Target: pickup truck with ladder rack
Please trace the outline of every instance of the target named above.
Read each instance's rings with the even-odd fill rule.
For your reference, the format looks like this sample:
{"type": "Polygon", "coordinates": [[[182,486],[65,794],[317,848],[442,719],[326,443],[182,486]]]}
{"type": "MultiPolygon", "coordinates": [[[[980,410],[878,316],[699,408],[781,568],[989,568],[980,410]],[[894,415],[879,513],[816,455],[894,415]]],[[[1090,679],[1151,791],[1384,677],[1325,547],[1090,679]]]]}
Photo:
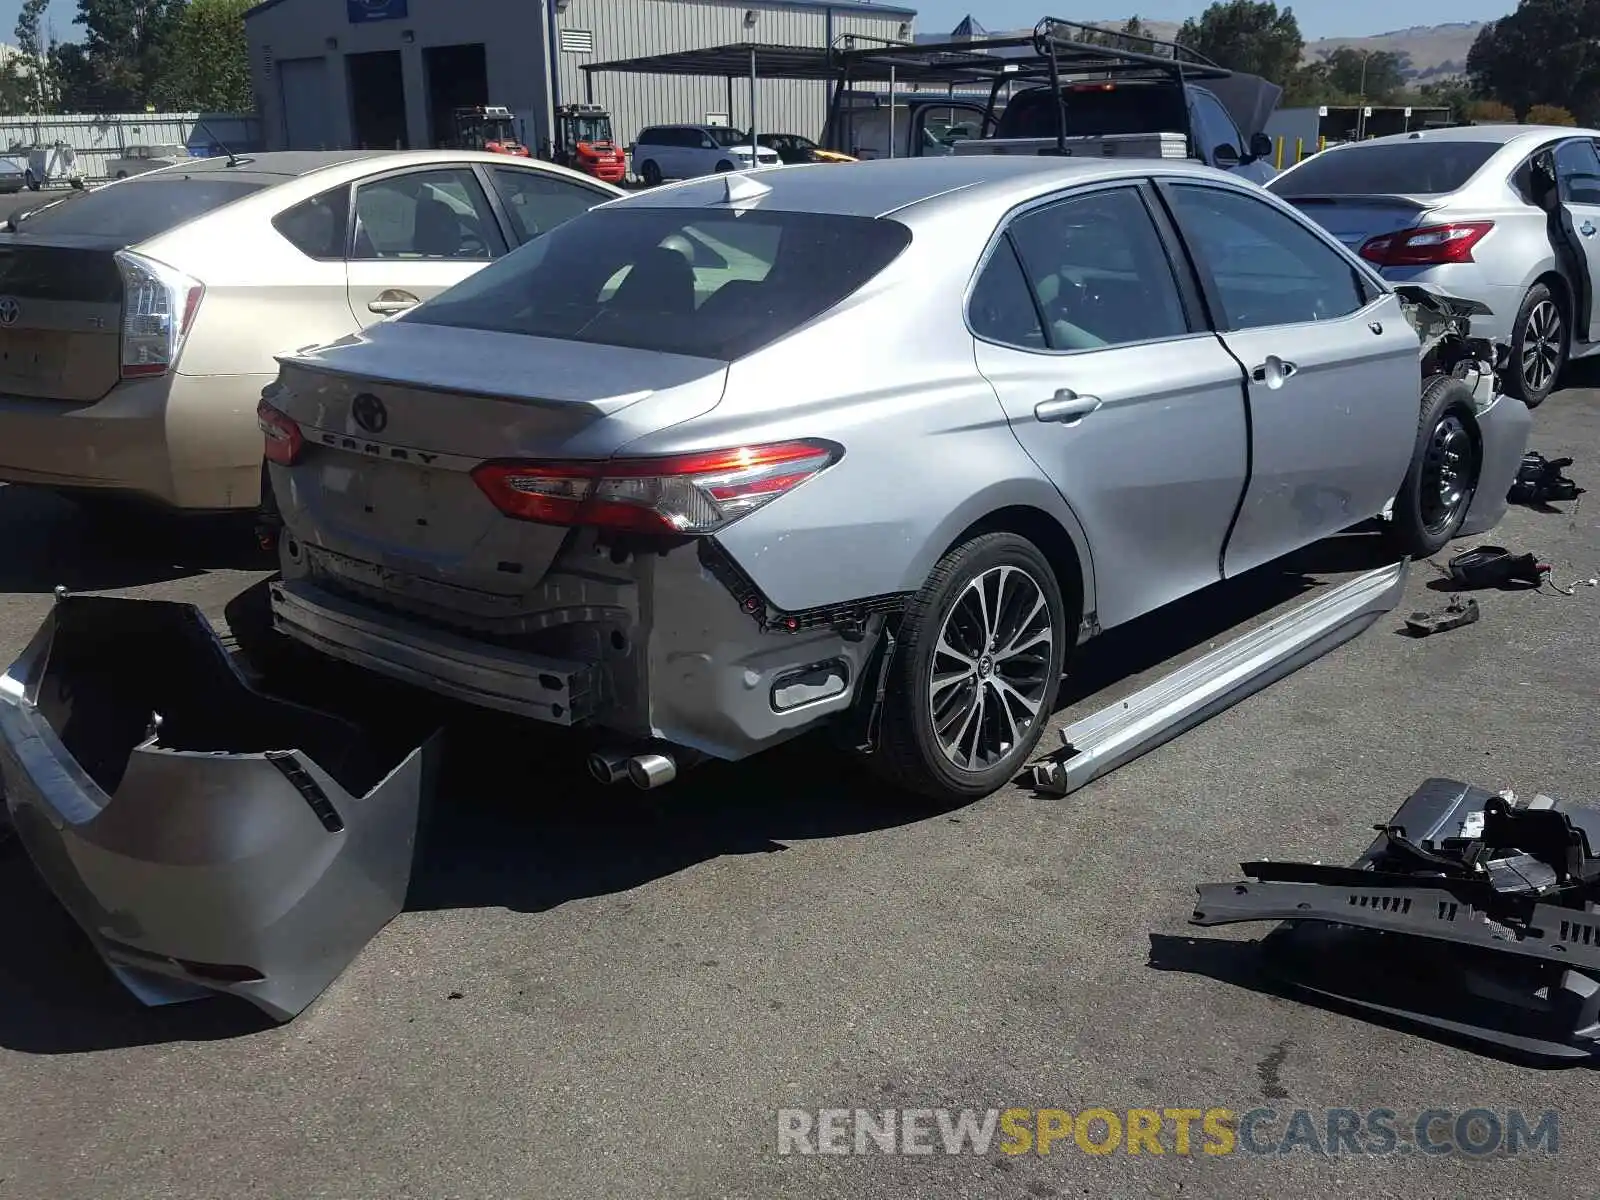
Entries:
{"type": "Polygon", "coordinates": [[[942,141],[921,137],[915,127],[933,94],[922,90],[904,95],[922,104],[908,106],[904,150],[905,154],[1052,154],[1081,157],[1151,157],[1195,159],[1264,184],[1276,174],[1264,125],[1282,94],[1282,88],[1260,77],[1234,72],[1177,43],[1136,35],[1115,34],[1076,22],[1046,17],[1027,35],[947,43],[854,48],[849,34],[839,55],[844,77],[833,94],[827,140],[831,147],[854,153],[853,126],[859,116],[844,100],[853,95],[851,81],[889,81],[891,105],[901,84],[944,86],[949,98],[937,98],[940,113],[962,110],[977,136],[942,141]]]}

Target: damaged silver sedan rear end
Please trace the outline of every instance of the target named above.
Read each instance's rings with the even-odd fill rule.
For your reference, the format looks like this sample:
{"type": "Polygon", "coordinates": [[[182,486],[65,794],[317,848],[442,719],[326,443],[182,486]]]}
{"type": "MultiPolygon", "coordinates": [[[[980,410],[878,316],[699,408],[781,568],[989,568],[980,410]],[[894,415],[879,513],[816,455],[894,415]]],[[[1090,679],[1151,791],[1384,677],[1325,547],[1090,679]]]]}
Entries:
{"type": "Polygon", "coordinates": [[[418,817],[438,742],[381,739],[337,716],[266,696],[248,684],[200,612],[191,605],[100,597],[62,597],[22,657],[0,679],[0,779],[10,820],[39,872],[119,980],[145,1004],[165,1004],[217,993],[239,995],[278,1021],[292,1018],[314,1000],[401,908],[410,878],[418,817]]]}

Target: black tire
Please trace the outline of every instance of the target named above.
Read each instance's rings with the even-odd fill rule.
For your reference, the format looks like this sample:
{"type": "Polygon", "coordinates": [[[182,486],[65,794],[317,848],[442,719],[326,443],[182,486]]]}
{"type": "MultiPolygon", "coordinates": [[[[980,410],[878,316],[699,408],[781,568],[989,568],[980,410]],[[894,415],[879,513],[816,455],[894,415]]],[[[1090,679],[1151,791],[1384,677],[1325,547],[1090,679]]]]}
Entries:
{"type": "Polygon", "coordinates": [[[1543,283],[1536,283],[1529,291],[1517,313],[1512,328],[1510,360],[1506,383],[1508,394],[1522,400],[1530,410],[1539,406],[1554,388],[1567,361],[1570,348],[1569,320],[1563,302],[1543,283]],[[1552,319],[1556,323],[1552,332],[1549,323],[1552,319]]]}
{"type": "Polygon", "coordinates": [[[1392,550],[1415,559],[1428,558],[1442,550],[1460,531],[1478,487],[1482,463],[1481,441],[1474,413],[1471,390],[1465,382],[1452,376],[1436,376],[1424,386],[1412,459],[1395,500],[1393,515],[1386,531],[1392,550]]]}
{"type": "Polygon", "coordinates": [[[715,173],[726,173],[731,172],[735,169],[733,162],[726,160],[722,160],[717,163],[715,169],[715,173]]]}
{"type": "MultiPolygon", "coordinates": [[[[989,794],[1016,777],[1031,754],[1049,720],[1058,691],[1069,638],[1075,639],[1075,618],[1067,612],[1059,584],[1048,560],[1031,541],[1007,531],[977,535],[943,556],[901,620],[876,750],[868,761],[875,771],[899,788],[944,802],[962,802],[989,794]],[[1008,590],[1001,603],[990,603],[1002,635],[1034,596],[1043,600],[1046,613],[1019,628],[1010,641],[1015,645],[1047,615],[1050,638],[1046,651],[1011,657],[1012,669],[1002,672],[993,639],[983,646],[974,641],[967,673],[950,670],[960,662],[940,649],[941,639],[966,648],[976,614],[974,586],[988,589],[992,582],[1008,590]],[[942,746],[935,716],[933,673],[936,662],[943,662],[953,680],[940,689],[944,712],[969,714],[977,703],[976,735],[995,734],[991,755],[968,753],[965,765],[942,746]],[[1038,708],[1013,740],[1000,735],[1016,725],[1002,726],[998,698],[1004,695],[992,681],[1008,682],[1038,708]],[[1013,577],[998,573],[1002,567],[1023,572],[1032,590],[1013,577]]],[[[1027,709],[1012,707],[1013,716],[1027,709]]]]}
{"type": "Polygon", "coordinates": [[[122,180],[128,177],[127,171],[123,170],[119,170],[115,176],[115,180],[122,180]]]}
{"type": "Polygon", "coordinates": [[[25,183],[28,190],[35,192],[39,192],[41,185],[40,181],[36,179],[29,172],[25,177],[25,183]]]}
{"type": "Polygon", "coordinates": [[[652,160],[644,163],[641,168],[641,176],[647,186],[653,187],[658,186],[662,183],[663,179],[662,173],[657,163],[652,160]]]}

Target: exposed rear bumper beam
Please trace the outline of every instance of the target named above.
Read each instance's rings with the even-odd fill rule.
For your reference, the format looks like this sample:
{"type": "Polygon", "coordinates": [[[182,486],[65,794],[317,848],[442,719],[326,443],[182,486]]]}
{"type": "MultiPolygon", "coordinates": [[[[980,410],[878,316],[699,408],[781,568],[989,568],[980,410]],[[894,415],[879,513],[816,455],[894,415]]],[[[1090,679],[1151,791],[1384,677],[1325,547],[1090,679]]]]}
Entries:
{"type": "Polygon", "coordinates": [[[571,725],[593,713],[597,694],[588,664],[494,647],[388,614],[376,621],[369,606],[350,603],[304,580],[273,582],[270,588],[274,626],[279,632],[329,656],[469,703],[562,726],[571,725]]]}

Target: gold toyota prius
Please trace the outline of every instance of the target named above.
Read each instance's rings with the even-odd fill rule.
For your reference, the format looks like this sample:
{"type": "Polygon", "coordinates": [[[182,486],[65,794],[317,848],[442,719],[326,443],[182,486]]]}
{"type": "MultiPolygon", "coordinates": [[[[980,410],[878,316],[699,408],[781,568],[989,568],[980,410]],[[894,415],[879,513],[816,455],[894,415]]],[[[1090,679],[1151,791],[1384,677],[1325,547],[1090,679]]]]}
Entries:
{"type": "Polygon", "coordinates": [[[278,374],[274,355],[338,339],[418,304],[570,217],[624,193],[620,189],[552,164],[477,151],[241,153],[193,161],[119,181],[35,211],[0,233],[0,482],[42,486],[79,498],[144,499],[184,512],[250,509],[260,501],[262,453],[256,410],[262,389],[278,374]]]}

